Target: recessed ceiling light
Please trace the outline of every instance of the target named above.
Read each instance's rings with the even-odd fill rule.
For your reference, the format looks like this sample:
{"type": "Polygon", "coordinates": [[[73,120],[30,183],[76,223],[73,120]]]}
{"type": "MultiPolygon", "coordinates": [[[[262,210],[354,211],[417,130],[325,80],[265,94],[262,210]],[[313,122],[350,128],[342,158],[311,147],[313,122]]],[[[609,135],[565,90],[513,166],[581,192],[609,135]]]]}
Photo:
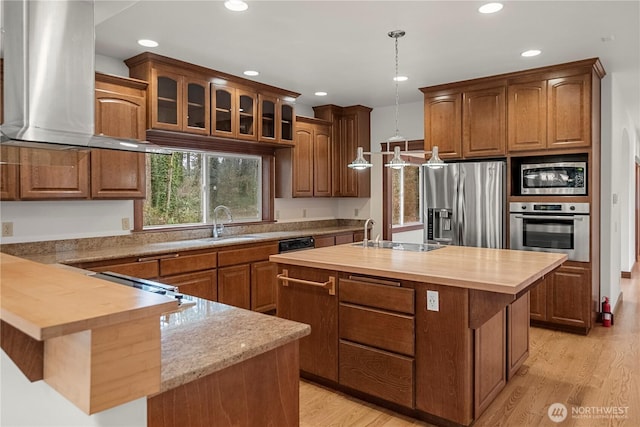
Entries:
{"type": "Polygon", "coordinates": [[[248,9],[248,5],[245,1],[241,0],[226,0],[224,4],[226,8],[232,11],[238,11],[236,12],[244,11],[248,9]]]}
{"type": "Polygon", "coordinates": [[[327,92],[322,91],[318,91],[314,93],[316,94],[314,95],[319,96],[327,96],[327,92]]]}
{"type": "Polygon", "coordinates": [[[521,56],[526,57],[532,57],[537,56],[541,54],[541,50],[535,49],[530,49],[532,50],[528,50],[521,53],[521,56]]]}
{"type": "Polygon", "coordinates": [[[503,4],[502,3],[492,2],[493,3],[489,3],[485,4],[478,9],[479,12],[485,14],[489,14],[494,13],[499,11],[503,8],[503,4]]]}
{"type": "Polygon", "coordinates": [[[396,76],[398,77],[394,77],[393,80],[396,81],[401,82],[409,80],[407,76],[396,76]]]}
{"type": "Polygon", "coordinates": [[[259,74],[259,72],[254,70],[247,70],[243,72],[244,75],[249,76],[258,76],[259,74]]]}
{"type": "Polygon", "coordinates": [[[156,47],[159,45],[156,41],[148,39],[140,39],[139,41],[138,39],[138,44],[145,47],[156,47]]]}

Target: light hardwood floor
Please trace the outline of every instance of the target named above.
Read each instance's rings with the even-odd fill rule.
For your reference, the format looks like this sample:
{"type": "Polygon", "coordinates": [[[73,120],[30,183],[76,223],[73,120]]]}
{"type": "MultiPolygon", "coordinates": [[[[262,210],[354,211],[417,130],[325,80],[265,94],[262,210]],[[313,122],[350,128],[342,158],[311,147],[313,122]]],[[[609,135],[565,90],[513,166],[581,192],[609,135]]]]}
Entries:
{"type": "MultiPolygon", "coordinates": [[[[515,426],[590,426],[640,426],[640,266],[637,262],[630,279],[622,279],[623,301],[616,314],[614,327],[605,328],[597,324],[587,337],[537,328],[531,328],[530,357],[497,398],[475,423],[473,427],[515,426]],[[553,423],[547,415],[548,407],[555,402],[564,404],[570,413],[562,423],[553,423]],[[617,418],[610,415],[586,415],[586,411],[614,411],[623,414],[617,418]],[[571,415],[576,410],[583,415],[571,415]]],[[[387,427],[430,426],[430,424],[418,421],[306,381],[300,381],[300,425],[304,427],[357,426],[382,426],[387,427]]]]}

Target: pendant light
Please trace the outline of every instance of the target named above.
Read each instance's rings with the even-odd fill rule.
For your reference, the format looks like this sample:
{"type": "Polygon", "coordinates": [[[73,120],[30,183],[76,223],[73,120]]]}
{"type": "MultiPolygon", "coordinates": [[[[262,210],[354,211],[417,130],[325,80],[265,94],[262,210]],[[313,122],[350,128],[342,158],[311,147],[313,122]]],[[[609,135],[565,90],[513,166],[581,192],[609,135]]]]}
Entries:
{"type": "Polygon", "coordinates": [[[423,166],[434,169],[438,169],[448,165],[439,157],[439,150],[438,146],[434,146],[432,149],[432,154],[430,159],[426,162],[421,165],[423,166]]]}
{"type": "Polygon", "coordinates": [[[372,167],[372,164],[365,159],[364,156],[363,147],[357,147],[357,154],[356,159],[351,162],[348,166],[349,168],[357,170],[364,170],[372,167]]]}
{"type": "MultiPolygon", "coordinates": [[[[395,134],[387,140],[387,144],[394,142],[406,141],[406,139],[399,134],[399,77],[398,68],[399,70],[398,62],[399,64],[398,56],[398,39],[405,36],[405,30],[395,30],[388,33],[388,36],[394,39],[395,43],[395,75],[394,79],[395,83],[395,134]]],[[[394,154],[392,159],[384,166],[396,169],[402,169],[409,164],[403,160],[400,155],[400,147],[396,146],[394,149],[394,154]]]]}

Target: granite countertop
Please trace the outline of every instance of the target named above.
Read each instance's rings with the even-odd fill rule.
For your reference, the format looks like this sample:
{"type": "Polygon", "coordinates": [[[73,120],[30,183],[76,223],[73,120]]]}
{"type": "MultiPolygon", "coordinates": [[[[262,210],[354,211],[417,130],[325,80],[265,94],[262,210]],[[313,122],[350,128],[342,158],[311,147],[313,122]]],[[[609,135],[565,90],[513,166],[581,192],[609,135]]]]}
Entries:
{"type": "Polygon", "coordinates": [[[136,256],[151,256],[180,251],[221,248],[234,245],[264,243],[290,238],[308,236],[317,236],[347,232],[361,231],[363,227],[349,226],[334,226],[299,230],[252,233],[241,235],[229,235],[219,239],[207,238],[202,238],[151,243],[143,243],[124,245],[111,245],[105,239],[105,244],[92,248],[75,248],[62,250],[46,251],[44,253],[22,254],[18,256],[46,264],[53,264],[57,263],[72,264],[136,256]]]}
{"type": "Polygon", "coordinates": [[[236,364],[301,338],[309,334],[311,329],[309,325],[254,312],[203,299],[197,298],[195,306],[162,315],[160,319],[161,325],[162,364],[160,393],[236,364]]]}

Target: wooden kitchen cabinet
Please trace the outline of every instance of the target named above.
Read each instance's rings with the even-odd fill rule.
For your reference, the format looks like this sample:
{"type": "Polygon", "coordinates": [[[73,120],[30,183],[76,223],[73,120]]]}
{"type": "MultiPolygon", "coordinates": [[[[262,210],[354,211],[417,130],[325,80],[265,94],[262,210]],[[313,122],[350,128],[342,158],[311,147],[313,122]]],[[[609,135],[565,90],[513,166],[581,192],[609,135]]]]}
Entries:
{"type": "Polygon", "coordinates": [[[508,115],[507,120],[507,142],[509,151],[538,150],[547,148],[547,81],[541,80],[520,82],[510,82],[508,87],[507,104],[508,115]]]}
{"type": "Polygon", "coordinates": [[[508,335],[507,344],[507,380],[513,377],[529,355],[529,328],[530,320],[529,309],[530,293],[528,292],[522,295],[507,307],[507,331],[508,335]]]}
{"type": "Polygon", "coordinates": [[[476,158],[504,156],[506,152],[506,91],[503,83],[497,82],[493,86],[489,84],[476,84],[465,86],[428,91],[424,90],[424,113],[425,151],[431,151],[434,146],[438,146],[440,157],[444,159],[476,158]]]}
{"type": "Polygon", "coordinates": [[[331,129],[330,124],[317,120],[301,117],[297,120],[295,141],[292,150],[293,160],[292,165],[293,181],[293,197],[331,197],[331,129]]]}
{"type": "Polygon", "coordinates": [[[590,308],[591,300],[591,274],[590,269],[575,265],[569,265],[565,264],[553,272],[549,278],[547,290],[547,321],[557,324],[572,326],[589,329],[591,326],[591,312],[590,308]]]}
{"type": "Polygon", "coordinates": [[[370,170],[358,171],[348,168],[349,164],[355,159],[358,147],[362,147],[364,151],[370,151],[370,113],[373,109],[363,106],[340,107],[332,105],[313,107],[316,118],[331,122],[332,170],[331,174],[332,196],[337,197],[370,197],[370,170]]]}
{"type": "Polygon", "coordinates": [[[149,259],[133,257],[126,258],[91,262],[87,262],[72,264],[73,267],[99,272],[106,272],[108,271],[142,279],[157,279],[159,275],[159,265],[157,259],[149,259]]]}
{"type": "Polygon", "coordinates": [[[17,200],[19,196],[19,148],[3,146],[0,149],[0,200],[17,200]]]}
{"type": "Polygon", "coordinates": [[[212,301],[218,301],[217,290],[217,270],[207,270],[197,272],[165,277],[162,277],[159,281],[168,285],[178,286],[180,293],[206,299],[212,301]]]}
{"type": "Polygon", "coordinates": [[[262,142],[293,144],[295,139],[296,119],[294,112],[294,104],[275,94],[265,93],[261,93],[258,97],[259,112],[258,131],[258,140],[262,142]]]}
{"type": "Polygon", "coordinates": [[[277,301],[277,277],[278,272],[276,264],[269,261],[263,261],[259,262],[255,262],[251,264],[251,310],[261,312],[271,312],[276,309],[277,301]]]}
{"type": "Polygon", "coordinates": [[[72,199],[88,199],[90,195],[89,177],[90,173],[90,164],[89,151],[83,150],[57,150],[20,148],[19,188],[20,188],[20,200],[49,200],[72,199]]]}
{"type": "MultiPolygon", "coordinates": [[[[121,138],[142,140],[146,139],[146,94],[147,82],[96,73],[95,134],[121,138]]],[[[144,153],[139,153],[102,149],[92,149],[91,154],[91,197],[95,199],[139,199],[146,197],[146,183],[145,158],[144,153]]]]}
{"type": "Polygon", "coordinates": [[[566,261],[563,265],[546,276],[537,287],[531,290],[530,317],[532,325],[549,326],[559,329],[565,328],[570,331],[575,332],[587,333],[592,326],[591,311],[591,271],[588,263],[566,261]]]}
{"type": "Polygon", "coordinates": [[[502,156],[506,154],[506,91],[504,85],[491,88],[465,91],[463,95],[462,130],[462,139],[463,157],[468,158],[502,156]]]}
{"type": "MultiPolygon", "coordinates": [[[[280,280],[278,286],[278,293],[277,316],[283,318],[309,324],[311,328],[311,334],[299,340],[300,370],[304,373],[336,382],[338,378],[338,301],[336,295],[331,295],[329,291],[325,288],[304,283],[291,282],[280,280]]],[[[279,269],[282,274],[286,269],[286,276],[314,283],[325,283],[331,280],[337,280],[337,273],[328,271],[288,265],[281,265],[279,269]]]]}
{"type": "Polygon", "coordinates": [[[462,94],[458,92],[450,94],[438,95],[431,96],[425,95],[424,104],[424,121],[425,151],[431,151],[434,146],[438,146],[440,157],[444,159],[458,159],[462,157],[462,94]]]}
{"type": "Polygon", "coordinates": [[[585,74],[581,75],[556,78],[548,80],[548,121],[547,142],[548,148],[566,148],[591,147],[591,74],[585,74]]]}
{"type": "Polygon", "coordinates": [[[142,54],[125,61],[130,69],[130,76],[139,79],[149,82],[147,105],[147,122],[149,128],[159,129],[208,135],[210,131],[210,103],[209,82],[205,77],[187,69],[163,63],[149,55],[142,54]]]}
{"type": "Polygon", "coordinates": [[[250,290],[251,272],[251,268],[249,264],[242,264],[240,265],[218,268],[218,298],[219,302],[250,310],[251,303],[250,290]]]}
{"type": "Polygon", "coordinates": [[[550,79],[533,80],[529,77],[523,81],[516,79],[509,82],[508,95],[508,147],[510,152],[530,150],[587,148],[592,145],[591,130],[592,100],[591,73],[578,73],[568,71],[569,75],[550,79]]]}
{"type": "Polygon", "coordinates": [[[480,327],[474,330],[474,419],[478,418],[506,385],[507,380],[506,361],[507,350],[506,345],[506,308],[496,314],[480,327]]]}
{"type": "Polygon", "coordinates": [[[258,98],[257,93],[241,87],[236,87],[229,85],[221,85],[211,84],[211,109],[212,113],[211,124],[211,135],[255,141],[257,138],[257,126],[258,98]]]}
{"type": "Polygon", "coordinates": [[[351,232],[326,235],[314,236],[315,246],[313,247],[317,248],[337,245],[362,241],[364,237],[364,231],[357,231],[355,232],[351,232]]]}
{"type": "Polygon", "coordinates": [[[415,316],[414,289],[400,287],[401,283],[383,279],[345,275],[339,279],[339,383],[350,388],[411,408],[415,407],[414,396],[415,316]]]}
{"type": "Polygon", "coordinates": [[[277,272],[276,267],[271,267],[267,264],[270,255],[278,253],[278,243],[273,243],[257,245],[236,247],[218,251],[218,300],[223,303],[257,311],[270,311],[275,309],[277,289],[276,276],[277,272]]]}

